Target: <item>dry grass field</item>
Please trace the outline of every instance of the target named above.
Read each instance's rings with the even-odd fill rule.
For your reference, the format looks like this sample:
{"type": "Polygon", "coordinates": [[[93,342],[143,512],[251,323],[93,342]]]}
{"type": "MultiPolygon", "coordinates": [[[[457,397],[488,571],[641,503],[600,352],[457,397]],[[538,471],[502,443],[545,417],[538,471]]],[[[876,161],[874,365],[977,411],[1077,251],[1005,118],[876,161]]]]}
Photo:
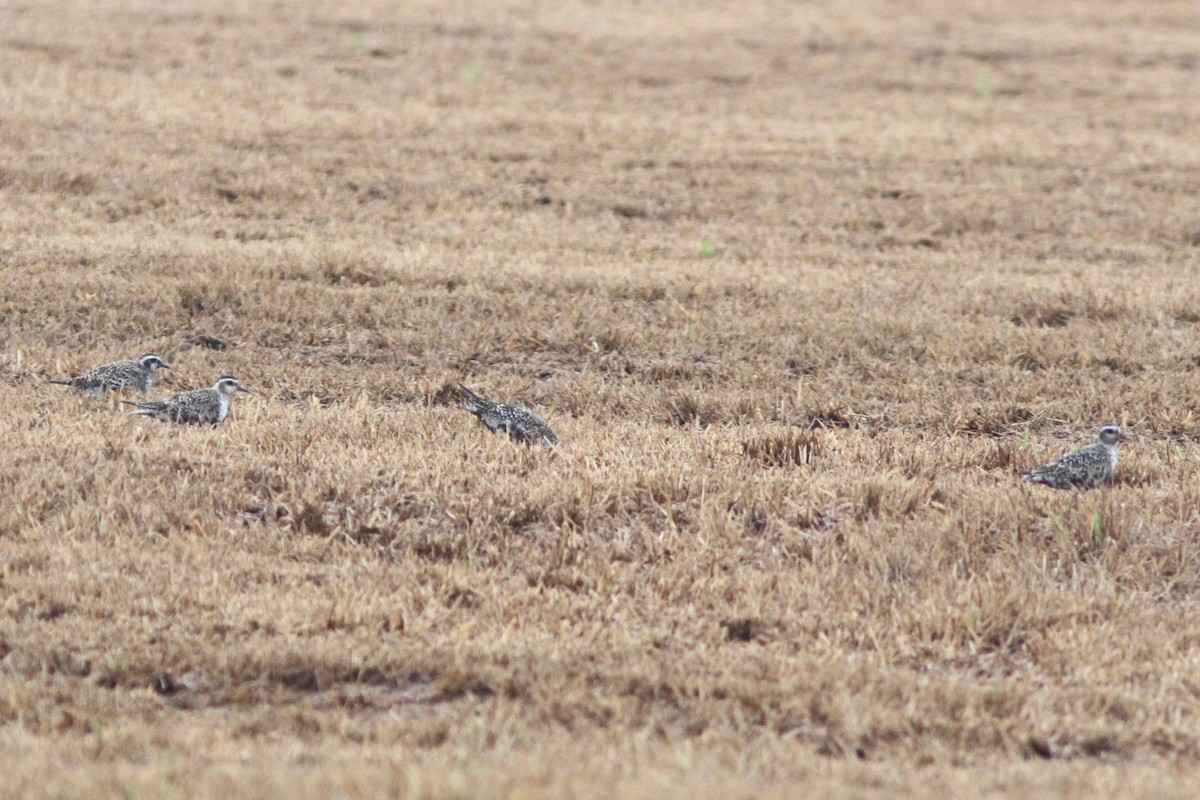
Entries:
{"type": "Polygon", "coordinates": [[[0,797],[290,798],[1176,797],[1200,797],[1200,105],[1196,2],[873,2],[364,2],[10,2],[0,7],[0,797]],[[164,426],[46,382],[152,349],[172,365],[153,397],[237,376],[249,389],[220,428],[164,426]],[[1091,440],[1110,421],[1130,433],[1114,484],[1082,495],[1027,485],[1018,474],[1091,440]],[[455,382],[542,413],[563,439],[559,449],[526,448],[484,430],[449,397],[455,382]]]}

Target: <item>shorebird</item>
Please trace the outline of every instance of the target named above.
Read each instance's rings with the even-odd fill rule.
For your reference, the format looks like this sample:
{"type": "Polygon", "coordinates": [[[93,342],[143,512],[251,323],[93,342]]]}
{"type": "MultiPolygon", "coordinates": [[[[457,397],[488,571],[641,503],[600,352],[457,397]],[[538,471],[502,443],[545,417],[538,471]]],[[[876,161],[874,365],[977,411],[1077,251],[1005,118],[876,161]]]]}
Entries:
{"type": "Polygon", "coordinates": [[[49,383],[69,386],[77,391],[94,396],[101,396],[110,391],[119,391],[133,386],[144,394],[152,387],[157,369],[170,369],[169,365],[163,362],[159,356],[153,353],[147,353],[134,360],[122,360],[101,365],[84,374],[66,380],[50,379],[49,383]]]}
{"type": "Polygon", "coordinates": [[[517,440],[527,444],[540,443],[549,446],[558,445],[558,438],[547,422],[537,415],[522,407],[489,401],[477,395],[459,383],[458,388],[465,403],[459,407],[477,416],[483,425],[493,432],[502,431],[517,440]]]}
{"type": "Polygon", "coordinates": [[[187,391],[159,401],[147,402],[121,401],[137,408],[129,414],[151,416],[163,422],[173,422],[197,425],[209,424],[215,426],[224,421],[228,414],[233,394],[240,392],[254,394],[243,387],[233,376],[221,376],[211,388],[187,391]]]}
{"type": "Polygon", "coordinates": [[[1046,485],[1058,489],[1088,489],[1097,487],[1110,479],[1118,460],[1118,444],[1126,438],[1120,428],[1114,425],[1106,425],[1099,430],[1098,441],[1064,455],[1054,462],[1023,474],[1025,480],[1046,485]]]}

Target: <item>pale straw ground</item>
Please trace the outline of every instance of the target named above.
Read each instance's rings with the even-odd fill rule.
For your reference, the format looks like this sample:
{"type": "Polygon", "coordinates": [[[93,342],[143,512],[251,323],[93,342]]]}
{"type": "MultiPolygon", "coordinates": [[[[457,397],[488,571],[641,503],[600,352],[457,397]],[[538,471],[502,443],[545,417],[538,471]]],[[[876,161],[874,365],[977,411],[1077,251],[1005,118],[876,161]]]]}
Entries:
{"type": "Polygon", "coordinates": [[[743,3],[262,3],[5,3],[0,14],[0,795],[11,797],[898,797],[1195,797],[1200,795],[1200,484],[1199,106],[1195,3],[743,3]],[[154,349],[174,366],[155,396],[235,375],[252,390],[219,429],[186,429],[125,416],[117,404],[77,397],[46,380],[154,349]],[[1023,484],[1018,473],[1087,442],[1110,421],[1130,433],[1114,485],[1080,496],[1023,484]],[[449,401],[457,381],[545,415],[564,441],[558,450],[526,449],[487,432],[449,401]]]}

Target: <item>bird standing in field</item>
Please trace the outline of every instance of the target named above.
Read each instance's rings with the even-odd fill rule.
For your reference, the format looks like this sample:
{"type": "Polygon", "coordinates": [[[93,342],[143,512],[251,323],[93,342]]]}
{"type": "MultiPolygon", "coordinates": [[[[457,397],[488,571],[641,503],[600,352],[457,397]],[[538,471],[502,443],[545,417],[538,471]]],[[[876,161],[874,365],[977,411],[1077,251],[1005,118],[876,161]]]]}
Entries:
{"type": "Polygon", "coordinates": [[[152,387],[157,369],[171,369],[157,354],[147,353],[134,360],[122,360],[101,365],[84,374],[66,380],[52,379],[49,383],[69,386],[79,392],[98,397],[110,391],[118,391],[132,387],[144,394],[152,387]]]}
{"type": "Polygon", "coordinates": [[[547,422],[537,415],[521,407],[489,401],[477,395],[459,383],[458,388],[464,401],[460,407],[477,416],[483,425],[493,432],[502,431],[518,441],[528,444],[540,443],[549,446],[558,444],[558,438],[547,422]]]}
{"type": "Polygon", "coordinates": [[[1023,474],[1025,480],[1046,485],[1058,489],[1087,489],[1094,488],[1108,481],[1112,475],[1118,460],[1118,444],[1126,438],[1120,428],[1114,425],[1107,425],[1100,429],[1097,442],[1075,450],[1046,465],[1023,474]]]}
{"type": "Polygon", "coordinates": [[[227,418],[233,394],[240,392],[254,394],[243,387],[233,376],[222,376],[211,388],[184,392],[159,401],[147,402],[121,401],[137,408],[129,414],[151,416],[163,422],[173,422],[197,425],[218,425],[227,418]]]}

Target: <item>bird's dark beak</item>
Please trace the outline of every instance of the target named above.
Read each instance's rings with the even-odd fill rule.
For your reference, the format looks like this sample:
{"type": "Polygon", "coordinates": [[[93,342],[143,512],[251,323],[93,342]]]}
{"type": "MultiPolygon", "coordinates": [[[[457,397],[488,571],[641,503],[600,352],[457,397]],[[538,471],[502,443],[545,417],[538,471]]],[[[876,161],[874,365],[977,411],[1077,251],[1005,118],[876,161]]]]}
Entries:
{"type": "Polygon", "coordinates": [[[171,369],[170,365],[160,362],[160,369],[171,369]]]}
{"type": "Polygon", "coordinates": [[[254,395],[255,393],[243,387],[239,386],[238,387],[236,391],[245,393],[254,395]]]}

